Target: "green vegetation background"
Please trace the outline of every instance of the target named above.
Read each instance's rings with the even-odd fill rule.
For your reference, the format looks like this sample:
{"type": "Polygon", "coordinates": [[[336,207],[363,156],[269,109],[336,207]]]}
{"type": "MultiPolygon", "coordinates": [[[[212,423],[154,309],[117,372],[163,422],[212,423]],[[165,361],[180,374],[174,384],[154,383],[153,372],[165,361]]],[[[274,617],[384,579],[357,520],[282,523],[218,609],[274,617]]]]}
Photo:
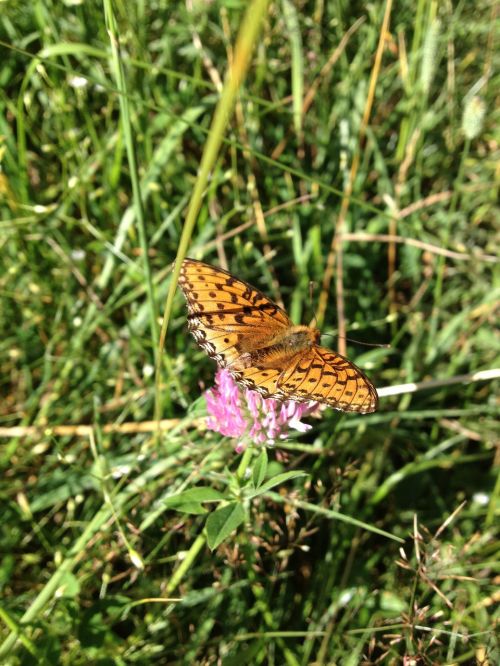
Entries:
{"type": "MultiPolygon", "coordinates": [[[[281,295],[295,322],[308,322],[317,304],[352,160],[359,159],[345,227],[355,237],[342,244],[346,326],[351,337],[392,347],[372,349],[349,344],[348,352],[380,387],[439,379],[449,384],[382,399],[378,413],[362,417],[327,410],[308,435],[295,436],[270,452],[268,475],[300,469],[308,473],[246,503],[247,523],[213,552],[205,544],[203,515],[174,511],[165,498],[198,485],[239,496],[243,484],[232,442],[202,428],[203,388],[213,385],[214,366],[187,334],[185,303],[177,293],[167,336],[161,380],[163,435],[133,427],[154,419],[156,338],[188,205],[224,77],[247,3],[237,2],[46,2],[0,4],[1,401],[0,663],[69,664],[315,664],[430,663],[499,663],[494,633],[498,548],[494,526],[499,487],[495,466],[495,396],[492,382],[455,382],[452,378],[499,367],[494,321],[499,292],[494,263],[498,186],[498,138],[494,134],[498,73],[495,69],[495,2],[373,1],[270,2],[243,88],[207,185],[188,254],[227,268],[272,296],[281,295]],[[122,74],[113,59],[104,12],[115,14],[122,74]],[[329,515],[329,509],[400,537],[405,545],[329,515]],[[375,57],[382,34],[384,39],[378,76],[375,57]],[[85,431],[55,429],[56,426],[92,425],[85,431]],[[132,197],[137,182],[145,215],[132,197]],[[380,235],[398,235],[397,246],[380,235]],[[366,127],[361,119],[373,99],[366,127]],[[390,30],[381,31],[385,11],[390,30]]],[[[336,333],[335,281],[330,285],[323,331],[336,333]]]]}

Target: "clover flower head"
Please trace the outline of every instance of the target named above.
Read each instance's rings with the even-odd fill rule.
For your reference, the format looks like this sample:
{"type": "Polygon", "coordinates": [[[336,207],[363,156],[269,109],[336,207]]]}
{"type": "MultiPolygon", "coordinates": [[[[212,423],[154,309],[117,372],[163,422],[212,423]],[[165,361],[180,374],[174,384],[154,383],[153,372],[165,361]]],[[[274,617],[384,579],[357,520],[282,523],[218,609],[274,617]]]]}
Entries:
{"type": "Polygon", "coordinates": [[[207,427],[226,436],[232,437],[239,440],[236,450],[240,453],[245,447],[245,439],[249,439],[255,443],[272,445],[279,439],[286,439],[290,428],[304,433],[313,427],[301,422],[301,418],[310,414],[317,409],[317,402],[299,403],[289,400],[283,402],[270,398],[263,398],[258,392],[247,389],[241,392],[230,373],[225,369],[218,369],[215,378],[215,387],[205,392],[208,414],[207,427]]]}

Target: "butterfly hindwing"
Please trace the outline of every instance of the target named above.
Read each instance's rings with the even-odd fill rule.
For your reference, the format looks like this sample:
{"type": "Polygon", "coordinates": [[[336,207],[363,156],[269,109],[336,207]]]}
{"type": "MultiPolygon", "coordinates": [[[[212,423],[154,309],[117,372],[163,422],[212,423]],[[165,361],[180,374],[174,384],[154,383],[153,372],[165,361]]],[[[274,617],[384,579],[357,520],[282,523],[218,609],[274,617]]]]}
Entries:
{"type": "Polygon", "coordinates": [[[266,398],[273,398],[281,400],[286,399],[280,395],[277,385],[282,370],[274,368],[252,367],[234,371],[230,369],[231,374],[236,381],[243,386],[253,391],[256,391],[266,398]]]}

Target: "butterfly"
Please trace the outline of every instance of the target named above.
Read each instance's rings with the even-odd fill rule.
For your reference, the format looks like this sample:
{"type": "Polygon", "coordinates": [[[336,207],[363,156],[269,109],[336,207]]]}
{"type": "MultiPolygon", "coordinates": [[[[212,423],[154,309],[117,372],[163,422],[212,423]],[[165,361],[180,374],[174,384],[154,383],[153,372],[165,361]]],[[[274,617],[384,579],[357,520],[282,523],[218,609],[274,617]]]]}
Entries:
{"type": "Polygon", "coordinates": [[[181,266],[179,283],[188,304],[188,328],[201,348],[221,367],[226,368],[238,384],[279,401],[291,400],[299,402],[315,401],[345,412],[369,413],[377,410],[378,396],[373,385],[359,368],[341,355],[319,345],[320,330],[303,325],[294,325],[284,310],[255,288],[224,270],[186,257],[181,266]]]}

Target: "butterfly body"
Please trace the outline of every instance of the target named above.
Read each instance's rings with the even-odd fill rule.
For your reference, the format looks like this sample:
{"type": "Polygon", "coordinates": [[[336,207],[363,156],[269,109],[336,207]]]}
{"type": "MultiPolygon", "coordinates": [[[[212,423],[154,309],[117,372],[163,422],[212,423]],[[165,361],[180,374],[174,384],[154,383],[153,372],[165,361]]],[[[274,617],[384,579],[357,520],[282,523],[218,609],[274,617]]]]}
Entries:
{"type": "Polygon", "coordinates": [[[376,390],[360,369],[342,356],[319,345],[320,331],[306,326],[293,324],[284,310],[246,282],[238,279],[226,271],[192,259],[185,259],[181,267],[179,283],[188,303],[188,326],[199,345],[222,367],[227,368],[237,382],[268,397],[280,400],[317,401],[343,411],[366,413],[376,410],[378,399],[376,390]]]}
{"type": "Polygon", "coordinates": [[[236,347],[243,352],[232,364],[233,369],[248,368],[255,365],[265,368],[276,368],[283,369],[292,357],[313,346],[319,339],[320,332],[305,326],[294,326],[279,331],[257,341],[251,338],[246,342],[237,343],[236,347]]]}

